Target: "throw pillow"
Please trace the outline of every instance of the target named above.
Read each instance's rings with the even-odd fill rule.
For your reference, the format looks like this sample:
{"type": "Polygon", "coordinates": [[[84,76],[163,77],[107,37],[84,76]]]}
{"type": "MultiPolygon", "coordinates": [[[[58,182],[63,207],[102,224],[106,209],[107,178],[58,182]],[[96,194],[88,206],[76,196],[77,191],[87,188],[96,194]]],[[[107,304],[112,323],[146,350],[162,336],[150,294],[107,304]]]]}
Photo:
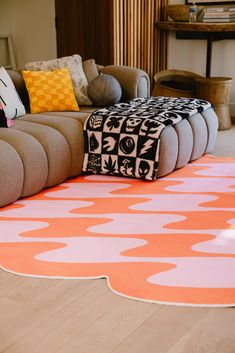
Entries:
{"type": "Polygon", "coordinates": [[[77,100],[79,105],[91,105],[92,103],[87,94],[88,82],[83,69],[82,62],[82,58],[76,54],[74,55],[60,58],[46,61],[42,61],[27,63],[25,67],[26,69],[31,71],[52,70],[66,68],[68,68],[70,72],[75,94],[77,100]]]}
{"type": "Polygon", "coordinates": [[[30,101],[30,107],[31,113],[36,113],[54,111],[63,111],[67,110],[74,111],[78,111],[79,109],[75,96],[69,70],[67,69],[60,69],[52,71],[27,71],[23,70],[22,72],[28,92],[30,101]]]}
{"type": "Polygon", "coordinates": [[[0,128],[7,128],[13,126],[13,123],[11,119],[9,119],[5,116],[5,112],[4,112],[2,104],[0,102],[0,128]]]}
{"type": "Polygon", "coordinates": [[[21,100],[10,77],[5,69],[6,68],[1,67],[0,70],[0,100],[3,107],[3,109],[7,118],[12,119],[13,119],[22,115],[26,114],[24,105],[23,105],[21,100]]]}
{"type": "Polygon", "coordinates": [[[121,87],[117,79],[110,75],[106,74],[101,74],[93,79],[90,84],[88,88],[88,92],[89,96],[94,104],[95,105],[99,107],[105,106],[117,103],[120,101],[122,93],[121,87]]]}

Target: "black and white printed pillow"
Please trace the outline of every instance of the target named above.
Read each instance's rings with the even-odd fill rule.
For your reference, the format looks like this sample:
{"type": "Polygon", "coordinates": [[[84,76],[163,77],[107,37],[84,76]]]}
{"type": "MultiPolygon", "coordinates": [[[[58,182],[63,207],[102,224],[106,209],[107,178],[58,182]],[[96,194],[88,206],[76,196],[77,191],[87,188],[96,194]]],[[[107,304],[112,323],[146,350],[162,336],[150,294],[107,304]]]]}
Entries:
{"type": "Polygon", "coordinates": [[[6,116],[9,119],[13,119],[22,115],[26,114],[25,108],[20,98],[10,77],[5,68],[1,67],[0,70],[0,101],[1,103],[6,116]]]}

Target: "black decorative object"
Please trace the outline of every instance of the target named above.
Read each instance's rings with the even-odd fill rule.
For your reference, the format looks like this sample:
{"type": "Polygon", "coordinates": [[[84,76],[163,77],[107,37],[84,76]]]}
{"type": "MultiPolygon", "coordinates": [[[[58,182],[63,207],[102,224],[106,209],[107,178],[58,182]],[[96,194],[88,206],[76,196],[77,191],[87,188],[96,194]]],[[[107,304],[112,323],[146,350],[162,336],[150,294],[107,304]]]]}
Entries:
{"type": "Polygon", "coordinates": [[[4,128],[2,127],[6,128],[8,127],[7,120],[6,115],[5,117],[5,113],[0,103],[0,128],[4,128]]]}

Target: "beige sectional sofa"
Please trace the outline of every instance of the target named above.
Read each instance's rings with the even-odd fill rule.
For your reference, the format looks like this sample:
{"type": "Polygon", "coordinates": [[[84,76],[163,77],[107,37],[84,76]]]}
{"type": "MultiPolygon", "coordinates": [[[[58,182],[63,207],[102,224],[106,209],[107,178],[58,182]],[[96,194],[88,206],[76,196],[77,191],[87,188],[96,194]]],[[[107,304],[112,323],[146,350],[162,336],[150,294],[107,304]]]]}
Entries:
{"type": "MultiPolygon", "coordinates": [[[[80,107],[80,112],[58,112],[38,114],[27,114],[14,120],[14,125],[11,129],[0,128],[0,207],[13,202],[19,198],[29,196],[39,192],[44,188],[57,185],[66,179],[80,175],[82,168],[84,144],[83,137],[83,122],[96,107],[80,107]]],[[[173,127],[167,127],[162,134],[159,162],[159,176],[165,175],[175,169],[181,167],[190,161],[213,149],[216,137],[218,122],[213,109],[208,109],[205,113],[192,116],[188,121],[182,121],[173,127]]],[[[123,94],[122,101],[138,97],[146,97],[150,95],[150,84],[148,76],[144,71],[128,67],[111,65],[101,68],[101,72],[113,75],[121,84],[123,94]]],[[[8,71],[26,108],[29,106],[27,93],[21,73],[17,71],[8,71]]]]}
{"type": "MultiPolygon", "coordinates": [[[[80,107],[79,112],[59,112],[36,114],[27,114],[18,118],[14,119],[14,124],[12,128],[0,128],[0,207],[11,203],[19,198],[29,196],[37,193],[44,188],[56,185],[64,181],[65,179],[77,176],[81,173],[82,168],[84,144],[83,137],[83,124],[88,115],[97,108],[89,106],[80,107]]],[[[122,86],[123,100],[148,96],[150,92],[149,78],[144,71],[128,67],[111,65],[106,67],[98,67],[102,72],[111,74],[117,78],[122,86]]],[[[24,81],[20,71],[13,70],[8,72],[11,77],[25,107],[29,112],[29,101],[24,81]]],[[[89,81],[92,77],[87,77],[89,81]]]]}

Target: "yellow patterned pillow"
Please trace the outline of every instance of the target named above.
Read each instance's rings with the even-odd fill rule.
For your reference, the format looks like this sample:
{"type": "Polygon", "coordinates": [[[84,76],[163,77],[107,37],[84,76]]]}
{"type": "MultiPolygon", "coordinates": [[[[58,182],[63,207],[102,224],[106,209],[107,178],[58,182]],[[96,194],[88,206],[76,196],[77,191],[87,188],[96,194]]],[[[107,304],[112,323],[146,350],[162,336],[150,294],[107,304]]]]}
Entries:
{"type": "Polygon", "coordinates": [[[30,102],[30,107],[31,113],[36,113],[54,111],[63,111],[67,110],[72,111],[78,111],[79,109],[75,96],[70,74],[69,70],[66,68],[62,69],[58,69],[53,71],[22,71],[23,76],[29,96],[30,102]]]}

